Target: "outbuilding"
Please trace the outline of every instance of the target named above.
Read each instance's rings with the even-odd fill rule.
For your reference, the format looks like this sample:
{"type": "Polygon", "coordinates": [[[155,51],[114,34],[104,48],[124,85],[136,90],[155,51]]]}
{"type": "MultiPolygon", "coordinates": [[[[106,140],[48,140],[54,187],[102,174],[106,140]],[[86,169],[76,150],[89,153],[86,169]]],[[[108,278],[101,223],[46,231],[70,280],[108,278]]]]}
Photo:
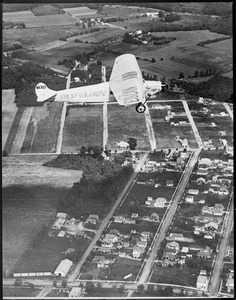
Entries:
{"type": "Polygon", "coordinates": [[[62,260],[54,272],[55,275],[57,276],[66,277],[66,276],[70,270],[73,264],[73,262],[72,261],[68,259],[63,259],[65,260],[62,260]]]}

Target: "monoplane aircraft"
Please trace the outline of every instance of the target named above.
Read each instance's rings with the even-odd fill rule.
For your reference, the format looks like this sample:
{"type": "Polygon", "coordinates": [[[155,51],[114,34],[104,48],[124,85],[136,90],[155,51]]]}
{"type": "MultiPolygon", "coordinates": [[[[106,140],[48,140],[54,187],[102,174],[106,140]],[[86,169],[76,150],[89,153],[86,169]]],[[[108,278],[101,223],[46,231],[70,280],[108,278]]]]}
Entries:
{"type": "Polygon", "coordinates": [[[136,104],[136,112],[143,113],[146,109],[145,103],[149,97],[158,93],[167,87],[166,83],[159,81],[148,81],[143,79],[141,71],[134,55],[130,54],[123,54],[115,59],[114,65],[112,71],[109,82],[105,82],[97,84],[57,91],[50,89],[43,83],[38,83],[35,88],[38,102],[48,101],[51,102],[57,101],[61,102],[65,102],[85,104],[92,104],[108,102],[116,100],[120,106],[128,106],[136,104]]]}

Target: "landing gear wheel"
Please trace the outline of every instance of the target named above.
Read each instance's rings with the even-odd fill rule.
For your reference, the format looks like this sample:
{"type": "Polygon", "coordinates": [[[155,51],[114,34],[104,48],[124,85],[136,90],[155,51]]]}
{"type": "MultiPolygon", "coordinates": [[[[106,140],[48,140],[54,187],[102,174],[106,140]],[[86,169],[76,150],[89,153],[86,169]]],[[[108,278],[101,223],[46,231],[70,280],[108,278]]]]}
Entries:
{"type": "Polygon", "coordinates": [[[136,106],[136,111],[139,113],[144,113],[146,109],[145,105],[144,105],[141,103],[136,106]]]}

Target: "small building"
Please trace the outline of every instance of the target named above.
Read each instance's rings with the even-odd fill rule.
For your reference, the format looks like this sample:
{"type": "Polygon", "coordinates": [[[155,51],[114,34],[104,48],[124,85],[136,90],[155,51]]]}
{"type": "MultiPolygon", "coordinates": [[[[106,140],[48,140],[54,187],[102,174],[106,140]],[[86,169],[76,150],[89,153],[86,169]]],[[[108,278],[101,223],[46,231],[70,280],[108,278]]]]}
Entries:
{"type": "Polygon", "coordinates": [[[126,219],[125,218],[124,216],[114,216],[114,222],[117,223],[124,223],[122,222],[126,219]]]}
{"type": "Polygon", "coordinates": [[[113,243],[118,242],[118,237],[116,235],[112,234],[106,234],[104,240],[103,239],[104,242],[113,243]]]}
{"type": "Polygon", "coordinates": [[[191,203],[191,205],[194,201],[194,196],[192,195],[187,195],[185,199],[186,204],[187,203],[191,203]]]}
{"type": "Polygon", "coordinates": [[[57,218],[57,219],[52,226],[52,229],[60,229],[64,224],[66,220],[67,219],[62,218],[64,219],[60,218],[57,218]]]}
{"type": "Polygon", "coordinates": [[[203,275],[199,275],[197,279],[197,283],[196,284],[197,288],[203,291],[207,291],[208,290],[209,278],[207,276],[203,275]]]}
{"type": "Polygon", "coordinates": [[[167,180],[166,182],[166,186],[173,186],[174,184],[173,180],[167,180]]]}
{"type": "Polygon", "coordinates": [[[165,205],[167,201],[165,198],[159,197],[155,200],[154,206],[157,207],[161,208],[166,206],[165,205]]]}
{"type": "Polygon", "coordinates": [[[166,244],[166,248],[172,249],[176,249],[178,252],[180,247],[178,242],[172,241],[174,242],[170,242],[166,244]]]}
{"type": "Polygon", "coordinates": [[[67,213],[58,212],[57,214],[57,218],[66,219],[67,217],[67,213]]]}
{"type": "Polygon", "coordinates": [[[65,260],[62,260],[54,272],[55,275],[57,276],[66,277],[68,273],[73,265],[73,262],[72,261],[68,259],[63,259],[65,260]]]}
{"type": "Polygon", "coordinates": [[[218,230],[218,224],[214,222],[210,222],[204,225],[204,227],[208,230],[218,230]]]}
{"type": "Polygon", "coordinates": [[[138,218],[138,213],[132,213],[131,218],[138,218]]]}
{"type": "Polygon", "coordinates": [[[70,298],[76,297],[74,298],[81,297],[83,295],[82,288],[80,287],[73,287],[69,293],[68,296],[70,298]]]}
{"type": "Polygon", "coordinates": [[[133,249],[133,257],[136,258],[140,258],[140,257],[143,252],[141,248],[139,246],[135,245],[133,249]]]}
{"type": "Polygon", "coordinates": [[[189,251],[189,247],[184,247],[186,246],[182,247],[181,252],[186,253],[190,252],[189,251]]]}
{"type": "Polygon", "coordinates": [[[198,195],[199,194],[199,190],[195,189],[189,189],[188,193],[191,195],[198,195]]]}
{"type": "Polygon", "coordinates": [[[159,215],[158,214],[154,212],[154,213],[151,214],[150,219],[155,221],[159,222],[159,215]]]}
{"type": "Polygon", "coordinates": [[[230,293],[234,291],[234,279],[232,278],[228,278],[226,282],[227,292],[230,293]]]}
{"type": "Polygon", "coordinates": [[[205,234],[203,238],[208,239],[215,239],[215,233],[213,232],[209,232],[205,234]]]}
{"type": "Polygon", "coordinates": [[[65,235],[65,231],[61,230],[58,234],[58,237],[64,237],[65,235]]]}
{"type": "Polygon", "coordinates": [[[141,241],[141,240],[137,242],[137,246],[141,248],[142,250],[142,247],[144,251],[147,246],[147,241],[141,241]]]}

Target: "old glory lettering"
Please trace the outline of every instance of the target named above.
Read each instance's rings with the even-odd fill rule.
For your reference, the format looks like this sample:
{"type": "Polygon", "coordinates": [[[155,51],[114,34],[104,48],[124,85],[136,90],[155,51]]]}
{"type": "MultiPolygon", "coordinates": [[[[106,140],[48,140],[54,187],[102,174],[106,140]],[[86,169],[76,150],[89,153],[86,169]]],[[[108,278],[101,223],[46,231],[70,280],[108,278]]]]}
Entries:
{"type": "Polygon", "coordinates": [[[105,97],[107,93],[106,91],[100,90],[101,91],[81,92],[75,92],[64,94],[61,95],[60,98],[62,100],[81,98],[98,97],[105,97]]]}

